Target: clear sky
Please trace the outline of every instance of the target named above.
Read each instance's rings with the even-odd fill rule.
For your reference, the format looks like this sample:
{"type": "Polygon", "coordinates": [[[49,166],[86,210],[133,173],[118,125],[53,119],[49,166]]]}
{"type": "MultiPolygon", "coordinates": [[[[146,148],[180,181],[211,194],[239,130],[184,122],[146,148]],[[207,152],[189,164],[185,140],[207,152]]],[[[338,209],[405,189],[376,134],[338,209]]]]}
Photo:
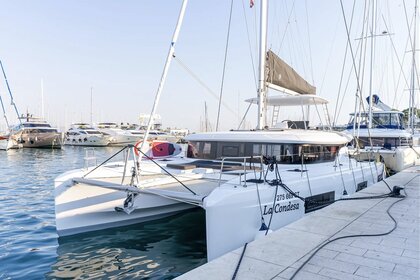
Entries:
{"type": "MultiPolygon", "coordinates": [[[[93,86],[93,121],[137,122],[140,114],[150,112],[181,4],[181,0],[125,1],[110,0],[68,1],[46,0],[0,0],[0,56],[6,71],[11,88],[20,111],[41,115],[41,79],[44,85],[45,116],[54,124],[62,128],[73,122],[90,121],[90,91],[93,86]]],[[[220,88],[230,4],[229,0],[216,0],[210,1],[190,0],[176,49],[177,60],[171,66],[158,110],[165,127],[189,128],[198,131],[204,116],[204,102],[207,102],[209,119],[214,128],[217,114],[217,99],[180,65],[185,65],[218,96],[220,88]]],[[[268,45],[303,76],[317,87],[317,94],[330,100],[329,111],[333,115],[338,93],[346,43],[346,31],[339,1],[327,0],[270,0],[268,45]]],[[[256,92],[250,50],[255,61],[256,55],[259,0],[255,0],[255,7],[250,9],[248,0],[235,0],[233,12],[224,89],[220,129],[236,128],[247,106],[242,100],[256,96],[256,92]],[[249,40],[247,35],[246,22],[249,30],[249,40]]],[[[405,17],[403,1],[379,0],[377,16],[377,33],[387,30],[394,35],[376,38],[373,88],[385,102],[399,109],[407,108],[408,94],[404,76],[409,80],[411,47],[407,45],[408,29],[405,17]],[[404,75],[401,75],[398,59],[402,62],[404,75]]],[[[349,53],[346,64],[342,89],[349,81],[338,119],[342,124],[348,120],[348,113],[353,111],[356,84],[349,53]]],[[[364,1],[356,1],[351,37],[355,54],[361,33],[364,1]]],[[[256,125],[256,110],[252,108],[247,118],[248,128],[256,125]]],[[[350,22],[353,1],[343,1],[347,19],[350,22]]],[[[405,1],[410,25],[415,0],[405,1]]],[[[4,80],[0,78],[0,95],[9,103],[4,80]]],[[[282,119],[299,118],[300,112],[285,111],[282,119]]],[[[8,118],[16,121],[9,107],[8,118]]],[[[0,129],[5,124],[0,119],[0,129]]],[[[366,74],[365,87],[369,81],[366,74]]]]}

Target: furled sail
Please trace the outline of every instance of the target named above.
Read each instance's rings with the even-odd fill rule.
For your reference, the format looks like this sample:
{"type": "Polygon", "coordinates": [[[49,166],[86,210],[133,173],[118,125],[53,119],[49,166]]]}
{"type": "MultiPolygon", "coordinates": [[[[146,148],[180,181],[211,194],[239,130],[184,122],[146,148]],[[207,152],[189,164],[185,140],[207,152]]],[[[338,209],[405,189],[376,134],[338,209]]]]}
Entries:
{"type": "Polygon", "coordinates": [[[268,70],[266,77],[266,82],[268,83],[268,87],[278,89],[278,87],[286,89],[296,93],[303,94],[316,94],[316,88],[303,79],[295,70],[286,63],[270,50],[269,50],[267,54],[267,62],[266,66],[268,70]]]}

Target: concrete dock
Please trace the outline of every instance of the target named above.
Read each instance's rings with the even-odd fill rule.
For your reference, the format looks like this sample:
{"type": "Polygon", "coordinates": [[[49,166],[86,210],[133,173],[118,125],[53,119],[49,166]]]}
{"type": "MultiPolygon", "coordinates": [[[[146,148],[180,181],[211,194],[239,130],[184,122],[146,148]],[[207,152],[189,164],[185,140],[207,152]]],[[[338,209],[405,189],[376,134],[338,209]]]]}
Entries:
{"type": "MultiPolygon", "coordinates": [[[[388,235],[371,237],[354,237],[342,239],[330,243],[316,253],[293,279],[420,279],[420,250],[419,246],[420,234],[420,211],[419,206],[420,166],[414,166],[386,179],[389,186],[404,186],[407,194],[406,198],[392,206],[390,212],[397,222],[397,228],[388,235]]],[[[312,213],[297,221],[263,238],[258,239],[248,244],[237,275],[236,279],[290,279],[299,266],[322,244],[331,239],[342,236],[361,234],[374,234],[387,232],[393,228],[394,223],[388,215],[387,210],[398,198],[389,197],[378,199],[341,201],[312,213]]],[[[181,280],[192,279],[231,279],[244,248],[240,248],[221,257],[195,269],[177,278],[181,280]]],[[[368,196],[389,193],[389,189],[384,182],[380,182],[353,195],[353,197],[368,196]]]]}

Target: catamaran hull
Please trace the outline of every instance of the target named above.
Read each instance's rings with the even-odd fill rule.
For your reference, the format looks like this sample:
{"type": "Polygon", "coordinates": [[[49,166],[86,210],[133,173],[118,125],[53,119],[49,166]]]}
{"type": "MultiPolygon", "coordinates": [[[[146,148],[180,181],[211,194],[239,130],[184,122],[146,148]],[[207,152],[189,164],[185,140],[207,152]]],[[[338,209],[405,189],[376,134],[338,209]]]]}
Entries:
{"type": "Polygon", "coordinates": [[[59,236],[64,236],[115,227],[123,226],[157,219],[176,214],[187,209],[195,207],[195,205],[188,204],[151,194],[141,193],[135,199],[133,207],[134,211],[129,214],[123,211],[115,210],[123,207],[127,194],[122,191],[117,191],[95,186],[79,184],[75,185],[69,180],[56,188],[56,204],[55,208],[56,216],[56,226],[59,236]]]}
{"type": "MultiPolygon", "coordinates": [[[[206,213],[207,258],[210,261],[242,246],[246,243],[266,234],[266,230],[260,231],[263,216],[266,225],[272,230],[276,230],[292,222],[296,221],[305,215],[305,206],[303,201],[291,195],[281,187],[270,186],[262,183],[258,188],[261,204],[259,203],[256,185],[247,185],[247,187],[227,188],[223,187],[215,189],[211,194],[204,199],[203,207],[206,213]]],[[[304,182],[291,178],[294,176],[288,176],[287,171],[282,171],[283,180],[291,189],[296,191],[301,196],[307,198],[322,194],[329,197],[333,200],[341,198],[347,193],[349,195],[370,185],[382,178],[383,170],[383,164],[377,164],[376,168],[373,163],[357,163],[353,162],[353,171],[348,168],[342,167],[341,173],[338,167],[335,173],[330,172],[317,176],[317,171],[308,169],[310,181],[304,182]]]]}

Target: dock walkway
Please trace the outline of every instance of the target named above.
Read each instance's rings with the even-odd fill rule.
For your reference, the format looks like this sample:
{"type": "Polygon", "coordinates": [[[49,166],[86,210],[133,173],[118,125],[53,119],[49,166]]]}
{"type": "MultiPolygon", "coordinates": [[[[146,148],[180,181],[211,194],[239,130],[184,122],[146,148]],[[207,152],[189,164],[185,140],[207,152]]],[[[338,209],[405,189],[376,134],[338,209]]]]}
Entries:
{"type": "MultiPolygon", "coordinates": [[[[420,177],[420,166],[414,166],[386,179],[389,186],[405,186],[406,198],[392,206],[390,212],[397,222],[397,228],[388,235],[371,237],[356,237],[341,239],[330,243],[316,253],[298,273],[294,279],[413,279],[420,279],[420,251],[419,247],[420,231],[419,223],[420,219],[419,199],[420,177]]],[[[249,243],[238,271],[236,279],[289,279],[301,265],[314,251],[321,244],[336,237],[360,234],[374,234],[387,232],[393,228],[394,224],[386,211],[398,198],[389,197],[377,199],[341,201],[308,215],[303,218],[264,237],[249,243]]],[[[192,279],[231,279],[244,248],[240,248],[176,278],[181,280],[192,279]]],[[[384,182],[380,182],[352,196],[369,196],[388,193],[389,189],[384,182]]]]}

